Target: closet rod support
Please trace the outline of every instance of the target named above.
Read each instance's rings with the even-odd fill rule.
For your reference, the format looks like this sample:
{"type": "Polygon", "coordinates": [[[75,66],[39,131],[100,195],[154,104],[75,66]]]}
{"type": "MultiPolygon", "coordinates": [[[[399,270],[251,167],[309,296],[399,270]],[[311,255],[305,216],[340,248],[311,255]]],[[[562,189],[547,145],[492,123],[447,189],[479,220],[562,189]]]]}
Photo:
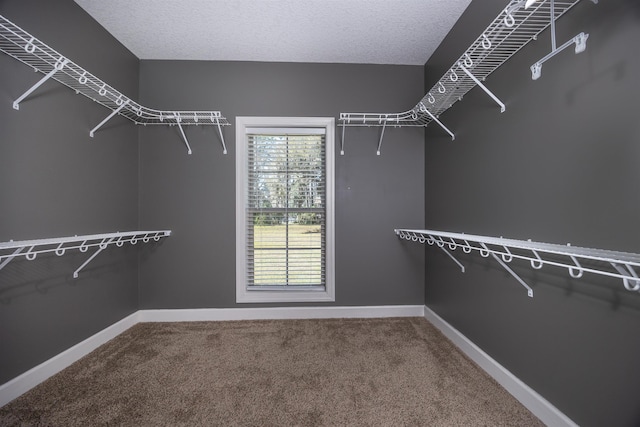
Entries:
{"type": "Polygon", "coordinates": [[[428,110],[426,109],[423,111],[426,112],[431,118],[434,121],[442,127],[451,137],[452,141],[455,140],[455,135],[440,121],[428,110]]]}
{"type": "Polygon", "coordinates": [[[61,71],[64,67],[70,60],[61,57],[56,63],[53,69],[48,73],[39,81],[35,84],[22,95],[12,103],[15,110],[19,110],[19,106],[20,102],[24,100],[28,96],[53,76],[57,71],[61,71]]]}
{"type": "Polygon", "coordinates": [[[500,111],[501,113],[505,112],[506,108],[504,103],[496,96],[478,79],[464,66],[461,61],[458,65],[472,80],[500,106],[500,111]]]}
{"type": "Polygon", "coordinates": [[[125,100],[119,107],[113,111],[103,120],[95,127],[89,132],[90,137],[93,138],[96,131],[101,127],[108,121],[122,110],[129,102],[129,100],[125,100]]]}

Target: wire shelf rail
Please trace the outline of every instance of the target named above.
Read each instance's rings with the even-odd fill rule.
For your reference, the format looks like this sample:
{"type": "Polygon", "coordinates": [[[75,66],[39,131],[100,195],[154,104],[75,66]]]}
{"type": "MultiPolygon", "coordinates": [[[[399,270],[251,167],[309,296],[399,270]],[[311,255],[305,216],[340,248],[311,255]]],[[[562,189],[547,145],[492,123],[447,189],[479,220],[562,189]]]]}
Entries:
{"type": "Polygon", "coordinates": [[[0,242],[0,270],[17,257],[22,256],[31,261],[36,259],[37,255],[47,253],[54,253],[58,256],[64,255],[67,251],[78,250],[84,253],[90,248],[98,248],[73,274],[74,279],[78,277],[80,271],[100,253],[110,245],[121,247],[126,243],[134,245],[140,241],[146,243],[153,241],[157,242],[162,238],[170,236],[171,230],[162,230],[158,231],[145,231],[121,232],[46,239],[0,242]]]}
{"type": "Polygon", "coordinates": [[[4,17],[0,14],[0,51],[1,51],[46,75],[12,103],[14,109],[18,110],[21,102],[40,86],[51,78],[111,110],[111,114],[89,132],[91,136],[110,119],[116,115],[123,116],[138,125],[162,125],[177,126],[190,154],[192,151],[182,127],[184,125],[212,125],[217,127],[223,148],[223,154],[227,153],[221,126],[231,125],[220,111],[166,111],[149,108],[137,103],[33,36],[4,17]]]}
{"type": "Polygon", "coordinates": [[[629,291],[640,291],[640,280],[635,269],[640,267],[640,254],[570,246],[570,244],[564,245],[500,238],[430,230],[395,229],[395,233],[400,239],[437,246],[442,250],[465,272],[465,267],[451,254],[459,247],[465,255],[477,250],[484,259],[491,256],[526,289],[529,297],[533,297],[533,289],[507,265],[514,259],[528,260],[533,269],[539,270],[545,265],[550,265],[566,268],[571,278],[581,278],[585,272],[622,279],[624,288],[629,291]]]}
{"type": "MultiPolygon", "coordinates": [[[[344,154],[344,128],[363,126],[402,127],[426,127],[430,122],[435,122],[455,140],[455,135],[439,120],[439,116],[463,98],[471,89],[478,86],[499,105],[501,113],[505,111],[506,105],[484,85],[483,81],[494,71],[532,40],[536,40],[539,34],[550,26],[552,27],[552,52],[531,66],[532,76],[534,80],[540,77],[542,63],[571,45],[576,44],[576,54],[585,50],[588,35],[582,32],[556,49],[555,21],[581,0],[543,0],[530,4],[524,0],[511,0],[505,8],[412,109],[398,113],[356,113],[346,112],[340,113],[338,126],[342,126],[342,147],[341,154],[344,154]]],[[[378,143],[378,154],[381,149],[378,143]]],[[[591,0],[594,4],[599,0],[591,0]]]]}

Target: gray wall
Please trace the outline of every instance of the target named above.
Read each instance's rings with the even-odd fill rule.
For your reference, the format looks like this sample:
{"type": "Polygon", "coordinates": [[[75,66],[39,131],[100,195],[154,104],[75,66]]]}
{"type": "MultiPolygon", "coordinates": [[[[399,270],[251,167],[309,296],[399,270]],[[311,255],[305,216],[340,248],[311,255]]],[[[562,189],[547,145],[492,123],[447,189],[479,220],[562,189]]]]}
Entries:
{"type": "MultiPolygon", "coordinates": [[[[141,130],[140,206],[142,227],[170,227],[174,232],[162,248],[141,267],[140,308],[235,307],[235,125],[223,129],[230,154],[224,156],[215,128],[198,126],[185,129],[194,153],[189,156],[176,128],[147,127],[141,130]]],[[[419,227],[423,225],[424,199],[424,134],[422,129],[387,129],[380,157],[375,154],[380,129],[374,128],[346,129],[346,156],[336,156],[336,305],[371,305],[422,304],[424,292],[424,248],[403,246],[393,233],[394,227],[419,227]]],[[[234,124],[236,116],[336,116],[343,111],[393,112],[409,109],[423,95],[423,68],[414,66],[168,61],[141,61],[140,98],[143,103],[161,108],[219,110],[234,124]]]]}
{"type": "MultiPolygon", "coordinates": [[[[540,80],[531,81],[529,66],[551,50],[548,31],[487,78],[486,85],[508,105],[504,114],[478,87],[440,118],[457,134],[452,143],[438,127],[428,127],[426,138],[426,227],[435,229],[514,238],[640,253],[638,222],[640,215],[638,160],[640,156],[640,132],[638,111],[640,64],[637,47],[640,43],[640,3],[635,0],[608,0],[597,5],[584,0],[556,23],[559,44],[582,31],[590,34],[586,52],[575,56],[571,48],[545,63],[540,80]]],[[[565,270],[548,266],[536,272],[525,262],[512,262],[512,268],[534,288],[535,298],[529,299],[524,288],[491,259],[455,253],[468,270],[464,274],[443,254],[431,248],[427,249],[425,304],[580,425],[640,425],[640,343],[637,338],[640,325],[640,295],[623,290],[622,281],[585,274],[584,279],[571,279],[565,270]]],[[[505,6],[506,0],[475,0],[425,68],[429,88],[505,6]]]]}
{"type": "MultiPolygon", "coordinates": [[[[113,119],[91,139],[88,131],[109,114],[108,110],[53,80],[49,81],[21,103],[19,112],[12,108],[12,103],[44,75],[0,52],[0,232],[0,242],[132,230],[137,229],[137,183],[138,155],[136,126],[120,118],[113,119]]],[[[107,249],[82,271],[78,279],[72,279],[72,273],[91,254],[69,253],[62,257],[39,255],[34,261],[17,258],[0,272],[0,383],[7,381],[121,319],[137,309],[137,248],[107,249]]],[[[5,0],[0,3],[1,14],[86,69],[135,99],[137,95],[138,60],[70,0],[5,0]]]]}

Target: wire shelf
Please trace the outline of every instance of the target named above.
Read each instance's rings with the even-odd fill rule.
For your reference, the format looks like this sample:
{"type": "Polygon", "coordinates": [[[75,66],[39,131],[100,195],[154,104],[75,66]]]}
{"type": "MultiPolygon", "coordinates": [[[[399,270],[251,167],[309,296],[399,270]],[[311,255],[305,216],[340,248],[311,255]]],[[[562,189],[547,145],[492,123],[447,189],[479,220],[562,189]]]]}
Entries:
{"type": "MultiPolygon", "coordinates": [[[[412,109],[404,112],[396,113],[340,113],[339,126],[426,126],[459,101],[474,87],[481,86],[501,107],[502,112],[505,107],[482,83],[490,74],[548,27],[558,18],[581,0],[561,1],[539,1],[529,8],[525,8],[525,0],[511,0],[507,6],[412,109]],[[551,10],[555,16],[551,20],[551,10]]],[[[454,139],[453,133],[444,128],[454,139]]]]}
{"type": "Polygon", "coordinates": [[[91,131],[90,136],[108,120],[117,114],[122,116],[139,125],[178,125],[191,154],[191,150],[182,129],[182,125],[214,125],[218,127],[225,154],[226,148],[220,127],[230,125],[227,119],[218,111],[192,111],[160,110],[145,107],[131,99],[19,27],[0,14],[0,50],[10,56],[31,67],[36,71],[45,74],[43,78],[14,102],[14,108],[19,110],[19,103],[48,79],[51,78],[111,110],[113,113],[91,131]]]}
{"type": "Polygon", "coordinates": [[[536,242],[457,233],[429,230],[396,229],[395,232],[398,237],[405,240],[435,245],[444,251],[464,272],[465,268],[452,254],[458,247],[466,254],[476,251],[483,257],[491,256],[498,262],[527,289],[529,297],[533,297],[533,290],[514,272],[506,265],[514,259],[528,260],[533,269],[541,269],[543,265],[551,265],[566,268],[572,278],[581,278],[585,272],[622,279],[624,287],[629,291],[640,291],[640,280],[634,268],[640,267],[640,254],[571,246],[536,242]]]}
{"type": "Polygon", "coordinates": [[[157,242],[162,238],[170,236],[171,230],[160,230],[158,231],[145,231],[123,232],[46,239],[0,242],[0,271],[16,257],[23,256],[29,261],[36,259],[37,255],[47,253],[54,253],[58,256],[64,255],[67,251],[74,250],[85,252],[90,248],[99,248],[74,272],[72,277],[77,278],[80,271],[103,250],[111,244],[121,248],[126,242],[134,245],[140,242],[147,243],[151,241],[157,242]]]}

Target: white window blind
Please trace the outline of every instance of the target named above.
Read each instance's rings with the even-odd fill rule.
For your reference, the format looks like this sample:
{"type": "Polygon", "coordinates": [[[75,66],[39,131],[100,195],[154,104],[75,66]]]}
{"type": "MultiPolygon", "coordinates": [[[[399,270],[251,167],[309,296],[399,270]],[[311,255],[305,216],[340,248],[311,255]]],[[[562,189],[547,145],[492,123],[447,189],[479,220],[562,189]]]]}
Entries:
{"type": "Polygon", "coordinates": [[[273,129],[247,128],[247,169],[248,173],[246,221],[247,289],[252,290],[271,289],[301,290],[317,289],[324,290],[326,283],[326,145],[325,128],[286,129],[273,129]]]}

